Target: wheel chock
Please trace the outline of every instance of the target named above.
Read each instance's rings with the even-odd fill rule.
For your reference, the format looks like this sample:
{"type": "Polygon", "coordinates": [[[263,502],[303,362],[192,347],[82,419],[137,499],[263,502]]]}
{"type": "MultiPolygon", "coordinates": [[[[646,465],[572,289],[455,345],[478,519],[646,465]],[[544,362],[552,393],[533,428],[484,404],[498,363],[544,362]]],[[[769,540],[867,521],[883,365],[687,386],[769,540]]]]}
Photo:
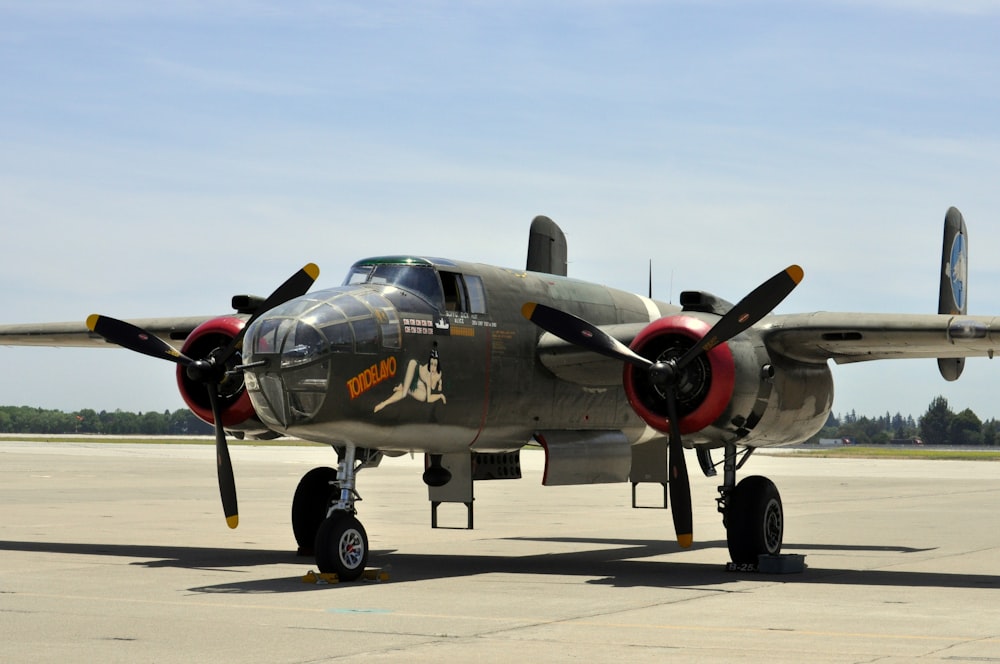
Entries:
{"type": "MultiPolygon", "coordinates": [[[[311,570],[300,579],[304,583],[310,583],[318,585],[322,585],[335,584],[340,582],[339,576],[335,573],[320,573],[311,570]]],[[[389,580],[389,573],[387,569],[379,568],[367,568],[362,574],[361,579],[365,581],[378,582],[385,582],[389,580]]]]}
{"type": "Polygon", "coordinates": [[[362,579],[366,581],[381,582],[385,582],[389,580],[389,574],[387,569],[377,568],[368,568],[363,572],[362,579]]]}
{"type": "Polygon", "coordinates": [[[771,574],[782,574],[803,573],[806,566],[804,554],[791,554],[769,555],[761,554],[758,558],[758,563],[727,563],[726,570],[730,572],[737,572],[771,574]]]}
{"type": "Polygon", "coordinates": [[[326,585],[339,583],[339,576],[335,573],[321,573],[310,570],[310,571],[300,579],[304,583],[310,583],[318,585],[326,585]]]}

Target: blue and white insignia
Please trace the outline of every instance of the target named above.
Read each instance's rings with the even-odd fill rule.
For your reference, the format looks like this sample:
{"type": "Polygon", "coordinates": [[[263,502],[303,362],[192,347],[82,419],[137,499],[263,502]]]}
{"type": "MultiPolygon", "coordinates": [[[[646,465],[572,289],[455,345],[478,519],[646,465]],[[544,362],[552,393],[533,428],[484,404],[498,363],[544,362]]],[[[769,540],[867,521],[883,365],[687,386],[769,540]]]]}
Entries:
{"type": "Polygon", "coordinates": [[[950,281],[953,299],[957,309],[964,312],[966,307],[967,287],[967,245],[963,233],[958,233],[954,237],[950,253],[949,265],[946,267],[950,281]]]}

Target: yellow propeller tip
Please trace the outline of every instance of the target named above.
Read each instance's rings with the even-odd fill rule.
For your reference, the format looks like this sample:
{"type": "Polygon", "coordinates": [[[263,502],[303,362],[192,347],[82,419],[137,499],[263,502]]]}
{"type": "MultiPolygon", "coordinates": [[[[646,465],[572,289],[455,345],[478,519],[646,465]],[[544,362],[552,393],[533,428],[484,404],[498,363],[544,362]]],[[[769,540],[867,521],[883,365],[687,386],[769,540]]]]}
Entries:
{"type": "Polygon", "coordinates": [[[318,278],[320,271],[319,267],[315,263],[310,263],[304,266],[303,270],[308,276],[314,280],[318,278]]]}
{"type": "Polygon", "coordinates": [[[797,284],[801,282],[804,276],[804,271],[800,266],[796,265],[792,265],[787,268],[786,273],[788,274],[795,284],[797,284]]]}
{"type": "Polygon", "coordinates": [[[688,548],[692,546],[693,542],[693,534],[680,534],[677,536],[677,540],[680,547],[684,548],[688,548]]]}
{"type": "Polygon", "coordinates": [[[537,304],[533,302],[527,302],[521,307],[521,312],[524,318],[531,320],[533,314],[536,308],[537,304]]]}
{"type": "Polygon", "coordinates": [[[234,515],[226,517],[226,522],[229,528],[233,529],[237,528],[239,520],[238,515],[234,515]]]}
{"type": "Polygon", "coordinates": [[[98,322],[101,316],[97,314],[92,314],[86,318],[86,324],[89,330],[94,331],[98,322]]]}

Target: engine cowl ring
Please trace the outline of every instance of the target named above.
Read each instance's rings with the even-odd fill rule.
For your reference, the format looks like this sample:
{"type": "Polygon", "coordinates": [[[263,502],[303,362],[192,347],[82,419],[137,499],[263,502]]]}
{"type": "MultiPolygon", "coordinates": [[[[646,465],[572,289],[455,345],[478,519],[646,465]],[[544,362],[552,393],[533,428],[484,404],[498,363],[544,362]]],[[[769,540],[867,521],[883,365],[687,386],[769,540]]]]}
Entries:
{"type": "MultiPolygon", "coordinates": [[[[699,431],[717,420],[725,411],[734,392],[736,372],[735,361],[727,344],[723,343],[702,354],[684,367],[678,384],[677,403],[680,433],[685,434],[699,431]]],[[[658,319],[642,330],[633,341],[630,347],[639,354],[654,362],[679,358],[711,329],[711,325],[703,320],[689,316],[679,315],[658,319]]],[[[650,427],[667,433],[670,426],[665,392],[651,381],[646,371],[627,362],[623,374],[624,387],[631,407],[650,427]]]]}
{"type": "MultiPolygon", "coordinates": [[[[206,359],[214,350],[224,348],[244,327],[245,319],[233,316],[222,316],[204,322],[192,331],[182,347],[182,353],[196,359],[206,359]]],[[[259,424],[241,375],[237,376],[229,377],[219,386],[222,405],[222,425],[228,429],[236,430],[264,428],[259,424]]],[[[176,374],[179,391],[187,407],[200,419],[209,424],[215,424],[206,384],[192,379],[184,366],[178,366],[176,374]]],[[[227,364],[234,366],[240,362],[240,354],[236,353],[227,364]]]]}

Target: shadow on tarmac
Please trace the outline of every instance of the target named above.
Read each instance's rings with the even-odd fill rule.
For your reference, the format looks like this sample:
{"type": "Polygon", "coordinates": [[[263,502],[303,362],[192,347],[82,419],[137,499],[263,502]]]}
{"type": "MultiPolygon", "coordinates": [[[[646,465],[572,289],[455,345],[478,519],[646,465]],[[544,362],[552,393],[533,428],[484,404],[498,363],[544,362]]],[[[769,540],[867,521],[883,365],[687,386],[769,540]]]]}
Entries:
{"type": "Polygon", "coordinates": [[[93,543],[4,541],[0,541],[0,551],[14,551],[76,555],[106,556],[149,559],[128,563],[152,568],[165,567],[192,569],[223,569],[237,567],[255,567],[263,565],[300,562],[304,560],[291,551],[196,547],[183,547],[163,545],[109,544],[93,543]]]}
{"type": "MultiPolygon", "coordinates": [[[[586,576],[584,583],[617,587],[659,587],[663,588],[724,586],[742,581],[774,582],[831,585],[934,587],[966,589],[1000,589],[1000,575],[924,572],[889,569],[841,569],[808,567],[801,574],[769,575],[747,572],[728,572],[723,565],[685,562],[676,559],[650,560],[655,557],[681,553],[673,541],[510,538],[515,541],[601,546],[591,550],[518,556],[483,555],[409,554],[395,550],[371,551],[369,565],[390,570],[390,583],[401,583],[494,574],[586,576]]],[[[73,555],[106,556],[145,559],[128,563],[153,568],[213,569],[223,571],[235,568],[293,564],[301,566],[303,573],[315,567],[312,558],[297,556],[293,551],[91,543],[0,541],[0,550],[73,555]]],[[[302,583],[299,576],[264,579],[247,579],[189,589],[194,592],[228,594],[257,594],[284,593],[353,586],[353,584],[316,585],[302,583]]],[[[839,551],[911,554],[930,550],[904,547],[807,544],[785,544],[784,551],[839,551]]],[[[693,549],[726,548],[725,541],[698,542],[693,549]]]]}

